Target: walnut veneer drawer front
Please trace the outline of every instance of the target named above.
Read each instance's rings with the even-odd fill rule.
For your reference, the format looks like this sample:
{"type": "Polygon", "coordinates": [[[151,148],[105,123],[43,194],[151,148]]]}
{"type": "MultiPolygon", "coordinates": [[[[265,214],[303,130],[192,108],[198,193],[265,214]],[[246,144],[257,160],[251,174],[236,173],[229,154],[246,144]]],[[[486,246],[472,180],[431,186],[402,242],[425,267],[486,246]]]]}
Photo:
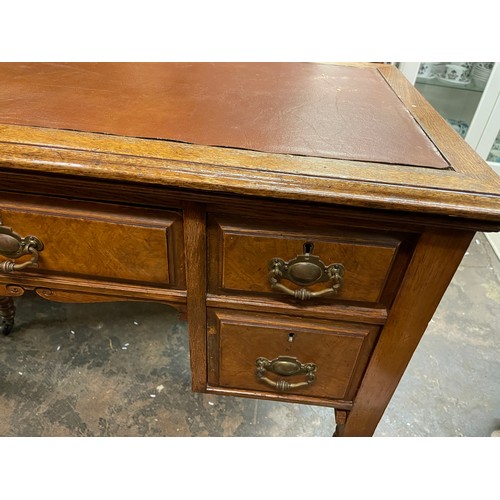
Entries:
{"type": "MultiPolygon", "coordinates": [[[[0,214],[3,239],[13,242],[11,231],[21,238],[34,235],[44,246],[38,255],[38,266],[12,271],[11,276],[19,275],[21,272],[40,275],[55,275],[65,277],[87,277],[115,281],[149,283],[163,287],[180,287],[184,286],[182,239],[182,219],[178,213],[166,211],[150,211],[103,204],[61,202],[39,198],[23,200],[14,207],[4,198],[0,203],[0,214]]],[[[29,261],[29,255],[12,259],[4,252],[0,252],[0,262],[10,261],[19,264],[29,261]]]]}
{"type": "Polygon", "coordinates": [[[320,226],[294,223],[292,219],[277,223],[225,216],[212,216],[209,221],[209,291],[213,293],[239,293],[266,294],[275,298],[291,297],[297,299],[313,301],[327,299],[375,303],[380,301],[392,271],[395,266],[401,272],[401,264],[394,266],[403,238],[390,234],[355,230],[324,224],[320,226]]]}
{"type": "Polygon", "coordinates": [[[266,314],[249,314],[216,310],[210,312],[209,346],[210,352],[209,383],[216,386],[286,395],[290,394],[317,398],[350,400],[354,395],[369,357],[378,329],[373,326],[362,326],[339,322],[305,321],[298,318],[282,317],[266,314]]]}

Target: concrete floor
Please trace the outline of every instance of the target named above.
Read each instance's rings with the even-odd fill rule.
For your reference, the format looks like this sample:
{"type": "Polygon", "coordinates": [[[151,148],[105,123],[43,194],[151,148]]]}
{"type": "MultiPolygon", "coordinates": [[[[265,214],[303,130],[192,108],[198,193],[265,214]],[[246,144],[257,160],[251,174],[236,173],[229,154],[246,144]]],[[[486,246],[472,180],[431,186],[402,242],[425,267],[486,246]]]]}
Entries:
{"type": "MultiPolygon", "coordinates": [[[[16,301],[17,311],[16,326],[10,337],[0,338],[0,436],[330,436],[334,429],[333,409],[192,393],[190,389],[190,377],[186,323],[179,321],[176,311],[164,305],[145,303],[64,304],[48,302],[34,295],[27,294],[16,301]]],[[[500,263],[483,234],[478,233],[415,354],[376,432],[375,436],[489,436],[500,424],[500,263]]]]}

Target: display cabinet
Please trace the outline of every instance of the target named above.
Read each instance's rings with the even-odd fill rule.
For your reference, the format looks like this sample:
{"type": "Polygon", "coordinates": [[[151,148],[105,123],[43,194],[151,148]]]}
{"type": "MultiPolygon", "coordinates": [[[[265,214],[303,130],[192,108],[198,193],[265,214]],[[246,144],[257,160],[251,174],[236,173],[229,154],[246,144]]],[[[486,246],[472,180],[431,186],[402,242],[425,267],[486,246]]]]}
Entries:
{"type": "MultiPolygon", "coordinates": [[[[398,62],[397,66],[407,78],[431,104],[481,157],[500,175],[500,62],[398,62]]],[[[486,236],[492,245],[496,254],[500,259],[500,234],[487,234],[486,236]]]]}

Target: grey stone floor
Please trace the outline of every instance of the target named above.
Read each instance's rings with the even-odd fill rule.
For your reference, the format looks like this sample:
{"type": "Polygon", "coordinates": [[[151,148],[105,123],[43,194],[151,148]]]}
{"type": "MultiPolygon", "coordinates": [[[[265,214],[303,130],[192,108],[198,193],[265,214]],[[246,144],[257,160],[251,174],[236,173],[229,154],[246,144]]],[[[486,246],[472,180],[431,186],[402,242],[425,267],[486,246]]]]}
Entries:
{"type": "MultiPolygon", "coordinates": [[[[58,304],[27,294],[16,301],[17,313],[16,327],[11,336],[0,339],[0,436],[330,436],[334,429],[333,410],[327,408],[191,393],[190,378],[186,324],[179,320],[175,310],[163,305],[146,303],[58,304]]],[[[376,431],[375,436],[488,436],[500,426],[500,263],[483,235],[478,233],[437,311],[376,431]]]]}

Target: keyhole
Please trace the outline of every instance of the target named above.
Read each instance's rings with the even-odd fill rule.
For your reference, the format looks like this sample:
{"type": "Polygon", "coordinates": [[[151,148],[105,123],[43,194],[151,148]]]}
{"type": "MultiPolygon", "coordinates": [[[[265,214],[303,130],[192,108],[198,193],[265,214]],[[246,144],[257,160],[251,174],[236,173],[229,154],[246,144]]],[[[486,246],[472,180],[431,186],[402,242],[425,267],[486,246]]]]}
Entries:
{"type": "Polygon", "coordinates": [[[288,340],[289,342],[293,342],[294,338],[295,338],[295,334],[293,333],[289,333],[288,336],[288,340]]]}
{"type": "Polygon", "coordinates": [[[314,248],[314,244],[311,242],[306,242],[305,244],[304,242],[303,249],[305,254],[311,254],[314,248]]]}

